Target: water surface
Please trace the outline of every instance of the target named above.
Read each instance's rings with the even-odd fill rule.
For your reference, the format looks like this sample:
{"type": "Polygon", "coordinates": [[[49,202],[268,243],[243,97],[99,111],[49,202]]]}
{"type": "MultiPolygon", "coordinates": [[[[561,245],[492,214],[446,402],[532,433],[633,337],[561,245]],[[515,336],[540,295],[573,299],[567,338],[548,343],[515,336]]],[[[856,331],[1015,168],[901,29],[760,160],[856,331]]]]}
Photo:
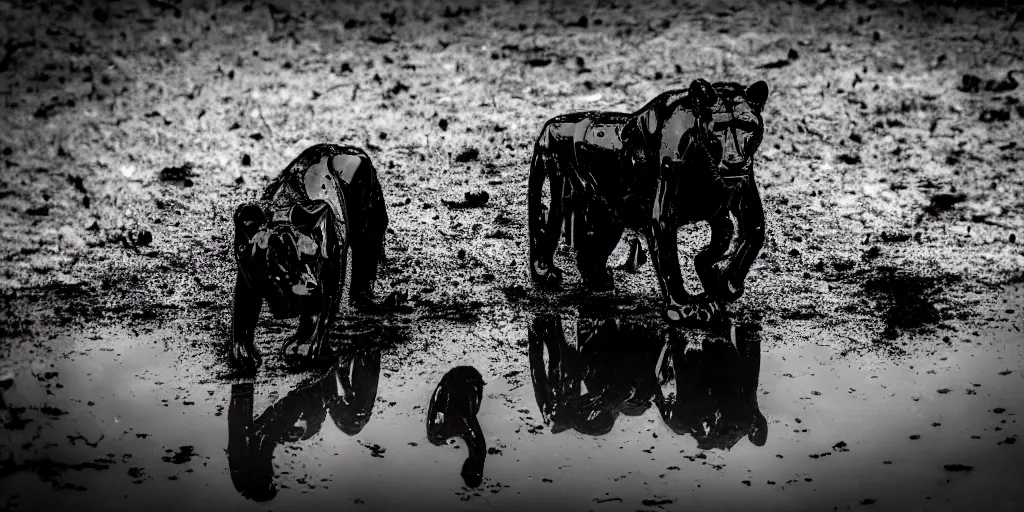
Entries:
{"type": "Polygon", "coordinates": [[[236,510],[348,509],[513,510],[536,507],[578,510],[675,510],[693,507],[824,510],[872,505],[886,509],[949,510],[983,505],[990,510],[1018,510],[1024,503],[1018,480],[1023,469],[1017,419],[1024,387],[1024,355],[1019,328],[1009,323],[945,345],[945,351],[894,361],[875,355],[838,354],[825,344],[787,342],[785,327],[739,321],[718,329],[671,329],[646,316],[574,310],[561,314],[485,317],[475,324],[434,321],[392,329],[341,327],[350,343],[326,370],[244,380],[210,374],[211,355],[197,355],[182,348],[174,329],[141,334],[108,330],[82,339],[56,340],[67,349],[54,365],[20,373],[3,393],[5,450],[14,460],[5,464],[0,502],[13,511],[88,505],[111,510],[165,509],[236,510]],[[459,365],[475,368],[485,380],[477,419],[486,449],[480,485],[471,488],[459,473],[468,454],[465,440],[456,436],[439,447],[427,441],[426,420],[431,398],[444,374],[459,365]]]}

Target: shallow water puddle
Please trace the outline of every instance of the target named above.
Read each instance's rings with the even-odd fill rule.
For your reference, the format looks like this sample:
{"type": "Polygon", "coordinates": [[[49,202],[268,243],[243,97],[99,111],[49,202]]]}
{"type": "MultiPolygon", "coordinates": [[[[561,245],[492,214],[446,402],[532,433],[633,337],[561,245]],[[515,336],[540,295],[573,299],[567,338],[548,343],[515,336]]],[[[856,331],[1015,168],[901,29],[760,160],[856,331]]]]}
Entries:
{"type": "MultiPolygon", "coordinates": [[[[323,373],[247,381],[210,379],[197,357],[177,348],[172,330],[139,336],[124,332],[103,333],[97,340],[82,340],[54,365],[18,375],[4,395],[4,463],[0,502],[15,511],[101,503],[105,509],[285,509],[341,507],[374,510],[480,508],[510,510],[532,507],[603,510],[678,509],[694,506],[818,510],[874,504],[888,508],[943,510],[984,503],[986,509],[1012,510],[1023,505],[1017,479],[1024,466],[1017,441],[1024,376],[1024,351],[1017,330],[991,331],[940,353],[895,363],[869,356],[837,358],[830,347],[765,342],[784,334],[746,325],[711,331],[670,330],[644,320],[599,313],[483,321],[475,326],[437,322],[418,326],[403,345],[378,351],[369,346],[340,356],[338,366],[323,373]],[[459,473],[469,453],[463,440],[436,447],[427,440],[426,419],[434,389],[448,370],[463,364],[477,368],[485,382],[477,417],[487,449],[480,486],[469,488],[459,473]]],[[[447,421],[471,421],[450,404],[447,421]]]]}

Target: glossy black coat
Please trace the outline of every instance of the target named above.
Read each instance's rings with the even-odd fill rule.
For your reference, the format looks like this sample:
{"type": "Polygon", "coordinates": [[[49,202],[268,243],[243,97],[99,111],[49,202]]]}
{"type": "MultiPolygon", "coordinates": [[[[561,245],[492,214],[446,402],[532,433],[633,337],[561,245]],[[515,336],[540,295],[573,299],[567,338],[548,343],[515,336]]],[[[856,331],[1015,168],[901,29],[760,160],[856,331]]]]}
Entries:
{"type": "Polygon", "coordinates": [[[462,467],[461,475],[467,487],[478,487],[482,481],[483,470],[487,451],[486,442],[477,419],[481,403],[484,384],[482,376],[475,368],[467,366],[458,366],[447,372],[442,378],[431,397],[428,408],[426,424],[427,439],[434,445],[441,446],[449,439],[459,437],[463,439],[467,447],[469,454],[462,467]]]}
{"type": "Polygon", "coordinates": [[[614,281],[605,263],[627,227],[645,235],[665,303],[663,314],[670,321],[711,320],[720,314],[723,302],[735,301],[743,294],[743,282],[764,241],[764,215],[753,172],[753,159],[762,138],[763,124],[760,114],[768,95],[768,85],[761,81],[746,87],[733,83],[715,83],[695,79],[688,90],[665,91],[635,113],[585,112],[561,115],[546,122],[536,143],[529,176],[528,195],[531,277],[542,287],[560,284],[563,273],[553,264],[553,255],[564,230],[570,243],[576,248],[577,266],[586,285],[593,290],[611,290],[614,281]],[[705,296],[694,296],[685,291],[678,260],[676,231],[681,224],[707,220],[712,230],[712,243],[693,261],[705,289],[705,296]],[[551,204],[544,204],[545,181],[551,204]]]}
{"type": "Polygon", "coordinates": [[[641,318],[606,313],[581,311],[577,322],[575,347],[566,341],[563,319],[554,313],[534,317],[528,331],[529,364],[536,400],[545,424],[556,434],[571,429],[596,437],[609,433],[620,415],[634,416],[642,414],[655,404],[665,424],[675,433],[694,436],[700,449],[731,448],[744,434],[757,446],[765,444],[767,425],[756,401],[760,358],[760,338],[756,326],[745,324],[737,326],[730,320],[712,329],[687,329],[641,318]],[[587,392],[582,394],[582,384],[586,384],[587,392]]]}
{"type": "Polygon", "coordinates": [[[235,488],[242,496],[258,502],[269,501],[277,495],[277,489],[273,482],[274,472],[272,463],[274,451],[280,444],[308,440],[319,433],[328,415],[340,430],[350,436],[359,434],[370,420],[377,394],[381,363],[381,349],[362,349],[339,360],[337,367],[318,380],[298,386],[265,410],[258,418],[253,418],[254,386],[250,383],[232,385],[228,416],[228,442],[227,455],[231,479],[235,488]]]}
{"type": "Polygon", "coordinates": [[[388,222],[386,207],[376,171],[366,153],[358,148],[319,143],[304,150],[267,188],[259,201],[240,205],[234,215],[235,230],[234,251],[238,264],[232,330],[231,359],[237,366],[251,370],[259,366],[261,358],[254,344],[254,331],[265,299],[277,318],[300,318],[298,332],[284,343],[281,351],[288,360],[309,361],[319,358],[332,319],[339,309],[346,275],[348,252],[352,250],[350,297],[353,305],[362,308],[372,305],[372,289],[384,251],[384,237],[388,222]]]}

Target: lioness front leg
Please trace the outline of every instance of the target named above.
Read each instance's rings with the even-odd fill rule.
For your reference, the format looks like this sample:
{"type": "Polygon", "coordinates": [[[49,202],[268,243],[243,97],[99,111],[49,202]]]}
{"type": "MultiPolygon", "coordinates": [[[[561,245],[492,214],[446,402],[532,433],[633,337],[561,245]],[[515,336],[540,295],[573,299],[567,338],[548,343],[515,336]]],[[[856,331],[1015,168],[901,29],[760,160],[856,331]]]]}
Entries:
{"type": "Polygon", "coordinates": [[[645,232],[649,248],[664,300],[663,316],[670,322],[681,322],[694,320],[708,322],[715,318],[721,309],[716,300],[702,301],[687,292],[684,286],[678,259],[677,240],[677,233],[675,225],[660,221],[654,221],[649,223],[645,232]]]}
{"type": "Polygon", "coordinates": [[[733,214],[737,220],[736,225],[739,241],[735,254],[723,275],[723,286],[720,295],[722,300],[731,301],[737,300],[744,293],[744,283],[751,267],[763,247],[765,236],[765,220],[763,208],[760,196],[755,184],[751,181],[745,185],[743,189],[738,192],[736,201],[733,207],[733,214]]]}
{"type": "Polygon", "coordinates": [[[244,370],[251,371],[259,367],[261,363],[261,357],[254,344],[254,332],[262,308],[263,300],[259,293],[248,285],[243,275],[240,271],[237,276],[234,297],[234,307],[232,321],[232,339],[230,353],[230,359],[232,363],[244,370]]]}
{"type": "Polygon", "coordinates": [[[731,301],[723,276],[727,273],[734,254],[728,252],[735,232],[733,223],[729,216],[728,208],[722,208],[722,212],[707,220],[712,234],[709,245],[703,250],[698,253],[694,259],[694,267],[700,279],[705,292],[709,297],[728,302],[731,301]]]}
{"type": "Polygon", "coordinates": [[[337,294],[323,295],[319,299],[308,303],[309,311],[303,312],[299,322],[299,327],[297,333],[286,341],[281,350],[283,357],[291,363],[312,363],[319,359],[328,332],[328,328],[340,305],[340,290],[337,294]]]}

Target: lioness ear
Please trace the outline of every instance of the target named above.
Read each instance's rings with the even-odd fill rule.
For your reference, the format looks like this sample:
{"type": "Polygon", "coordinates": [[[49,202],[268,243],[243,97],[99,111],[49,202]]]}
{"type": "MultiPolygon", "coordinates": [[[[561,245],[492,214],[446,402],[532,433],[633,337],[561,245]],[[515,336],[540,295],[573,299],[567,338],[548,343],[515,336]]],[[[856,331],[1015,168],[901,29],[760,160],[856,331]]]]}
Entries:
{"type": "Polygon", "coordinates": [[[748,102],[754,107],[759,110],[762,109],[766,102],[769,93],[769,89],[767,83],[763,81],[757,81],[749,86],[745,91],[744,95],[748,102]]]}
{"type": "Polygon", "coordinates": [[[709,82],[703,79],[696,79],[690,84],[689,93],[693,106],[698,109],[705,110],[712,108],[717,103],[718,97],[717,93],[709,82]]]}
{"type": "Polygon", "coordinates": [[[234,221],[236,228],[236,233],[242,235],[247,241],[254,236],[266,219],[265,215],[261,207],[254,203],[246,203],[239,206],[234,213],[234,221]]]}

